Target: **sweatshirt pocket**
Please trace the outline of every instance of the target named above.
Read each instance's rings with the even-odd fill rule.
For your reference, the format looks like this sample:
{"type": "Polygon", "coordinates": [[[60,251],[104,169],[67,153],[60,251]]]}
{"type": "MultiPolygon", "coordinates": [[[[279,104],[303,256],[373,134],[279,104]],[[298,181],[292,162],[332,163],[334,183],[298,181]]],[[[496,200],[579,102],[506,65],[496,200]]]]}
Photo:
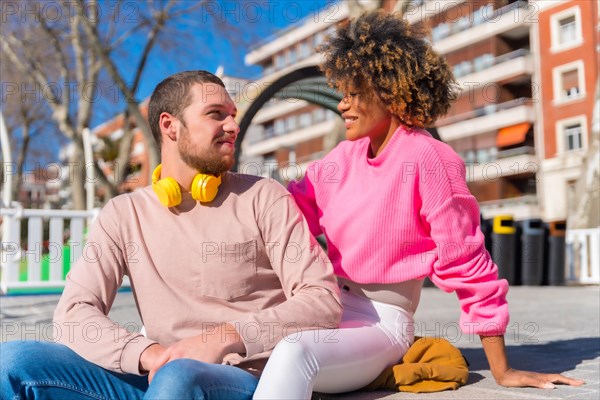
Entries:
{"type": "Polygon", "coordinates": [[[255,281],[257,270],[257,246],[256,239],[244,242],[226,243],[212,243],[203,247],[199,289],[202,296],[210,297],[227,300],[232,300],[249,294],[256,285],[255,281]]]}

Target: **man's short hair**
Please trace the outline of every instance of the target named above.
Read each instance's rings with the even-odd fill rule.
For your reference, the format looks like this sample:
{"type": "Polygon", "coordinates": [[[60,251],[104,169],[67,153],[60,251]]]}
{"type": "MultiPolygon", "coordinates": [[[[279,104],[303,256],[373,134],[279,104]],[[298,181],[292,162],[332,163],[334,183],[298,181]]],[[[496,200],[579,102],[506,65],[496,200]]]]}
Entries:
{"type": "Polygon", "coordinates": [[[209,72],[201,70],[179,72],[166,78],[157,85],[150,99],[148,113],[148,120],[154,139],[160,148],[162,141],[159,120],[161,113],[166,112],[180,119],[182,114],[186,107],[190,105],[191,101],[190,89],[194,84],[211,83],[218,84],[224,88],[225,86],[220,78],[209,72]]]}

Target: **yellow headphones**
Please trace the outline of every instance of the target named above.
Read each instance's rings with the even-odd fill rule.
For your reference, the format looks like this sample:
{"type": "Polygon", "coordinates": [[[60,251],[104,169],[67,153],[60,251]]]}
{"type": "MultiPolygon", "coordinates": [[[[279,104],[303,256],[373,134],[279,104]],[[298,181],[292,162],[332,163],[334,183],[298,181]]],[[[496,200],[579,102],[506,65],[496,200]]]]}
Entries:
{"type": "MultiPolygon", "coordinates": [[[[182,199],[180,186],[174,178],[168,177],[160,179],[162,168],[160,164],[153,170],[152,179],[152,188],[157,195],[160,202],[166,207],[174,207],[181,203],[182,199]]],[[[212,175],[198,173],[194,178],[191,187],[191,194],[194,199],[203,202],[209,202],[215,199],[218,192],[218,188],[221,183],[221,176],[216,177],[212,175]]]]}

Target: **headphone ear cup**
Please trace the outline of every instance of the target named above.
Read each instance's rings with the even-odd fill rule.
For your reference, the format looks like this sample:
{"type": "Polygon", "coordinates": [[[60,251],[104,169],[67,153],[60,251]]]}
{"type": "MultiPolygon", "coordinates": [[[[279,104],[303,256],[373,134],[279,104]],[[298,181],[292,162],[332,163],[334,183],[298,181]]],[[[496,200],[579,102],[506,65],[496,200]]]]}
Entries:
{"type": "Polygon", "coordinates": [[[176,206],[180,204],[182,199],[180,187],[176,180],[170,177],[167,177],[153,182],[152,187],[154,191],[157,195],[160,202],[166,207],[172,207],[176,206]]]}
{"type": "Polygon", "coordinates": [[[193,198],[199,201],[204,202],[212,202],[218,193],[218,188],[221,183],[221,176],[216,177],[212,175],[202,174],[197,174],[192,183],[191,192],[193,198]]]}

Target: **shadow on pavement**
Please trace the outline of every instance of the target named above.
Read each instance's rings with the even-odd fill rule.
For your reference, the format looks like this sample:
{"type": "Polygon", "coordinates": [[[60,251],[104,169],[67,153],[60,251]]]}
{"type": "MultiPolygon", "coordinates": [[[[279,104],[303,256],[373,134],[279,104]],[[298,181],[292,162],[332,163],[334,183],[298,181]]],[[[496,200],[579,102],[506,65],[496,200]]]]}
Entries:
{"type": "MultiPolygon", "coordinates": [[[[561,373],[571,371],[586,360],[593,360],[600,357],[600,337],[589,337],[555,341],[538,344],[534,343],[530,344],[512,345],[507,346],[507,353],[511,367],[522,369],[548,373],[561,373]]],[[[470,372],[467,386],[482,381],[486,377],[474,371],[488,370],[488,364],[482,348],[462,348],[461,351],[469,363],[470,372]]],[[[314,393],[311,400],[348,399],[355,398],[374,400],[390,396],[393,392],[354,392],[335,395],[314,393]]]]}
{"type": "MultiPolygon", "coordinates": [[[[573,370],[585,360],[593,360],[600,356],[600,338],[595,337],[554,341],[541,344],[524,344],[511,346],[507,346],[507,353],[509,360],[511,366],[517,369],[525,369],[539,372],[554,373],[560,373],[573,370]]],[[[481,348],[468,348],[461,351],[470,364],[470,371],[485,370],[489,368],[484,352],[481,348]]]]}

